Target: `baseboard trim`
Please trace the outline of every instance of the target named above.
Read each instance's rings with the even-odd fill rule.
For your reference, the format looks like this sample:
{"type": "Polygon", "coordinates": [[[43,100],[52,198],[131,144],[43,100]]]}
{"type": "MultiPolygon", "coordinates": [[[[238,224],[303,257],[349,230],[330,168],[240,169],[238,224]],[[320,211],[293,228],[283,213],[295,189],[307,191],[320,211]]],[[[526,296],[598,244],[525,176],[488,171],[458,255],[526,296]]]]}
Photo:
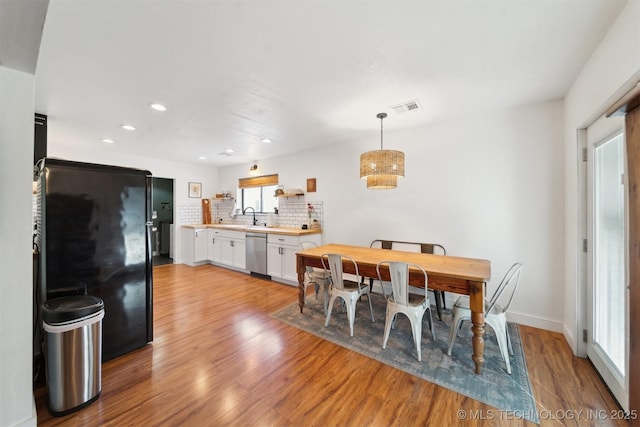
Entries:
{"type": "Polygon", "coordinates": [[[569,346],[574,354],[577,354],[576,347],[576,342],[575,337],[570,329],[568,329],[565,324],[565,326],[563,329],[563,335],[569,346]]]}
{"type": "Polygon", "coordinates": [[[545,319],[534,316],[524,314],[511,311],[507,313],[507,318],[509,321],[524,325],[546,330],[554,332],[563,333],[564,328],[564,324],[562,322],[545,319]]]}
{"type": "Polygon", "coordinates": [[[281,278],[273,276],[271,276],[270,279],[271,281],[276,282],[294,287],[298,287],[298,283],[296,282],[281,278]]]}
{"type": "Polygon", "coordinates": [[[586,344],[579,342],[573,333],[573,331],[565,326],[563,330],[563,334],[566,340],[574,355],[578,357],[585,358],[587,357],[586,350],[586,344]]]}
{"type": "Polygon", "coordinates": [[[24,419],[12,425],[15,427],[36,427],[37,425],[37,412],[35,400],[35,395],[31,394],[32,400],[32,414],[30,418],[24,419]]]}
{"type": "MultiPolygon", "coordinates": [[[[524,325],[560,333],[563,333],[565,328],[563,323],[525,314],[510,311],[506,314],[509,321],[524,325]]],[[[459,295],[447,292],[445,293],[446,307],[451,308],[459,295]]]]}

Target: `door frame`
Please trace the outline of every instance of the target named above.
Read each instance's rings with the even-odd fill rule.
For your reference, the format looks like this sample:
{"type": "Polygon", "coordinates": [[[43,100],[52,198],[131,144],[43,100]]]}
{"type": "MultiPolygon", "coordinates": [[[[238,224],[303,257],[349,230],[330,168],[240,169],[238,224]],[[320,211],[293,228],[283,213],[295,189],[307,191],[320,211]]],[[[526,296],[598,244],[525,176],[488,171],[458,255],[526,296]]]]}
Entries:
{"type": "MultiPolygon", "coordinates": [[[[576,218],[575,251],[575,295],[565,295],[565,297],[576,299],[575,318],[575,329],[565,328],[565,334],[576,355],[586,358],[586,343],[582,339],[582,332],[587,325],[586,312],[587,312],[586,301],[587,284],[586,277],[586,254],[582,250],[582,242],[587,232],[586,215],[587,204],[586,195],[586,163],[582,161],[583,148],[587,147],[586,129],[604,114],[609,115],[627,112],[628,104],[638,105],[638,97],[633,98],[629,96],[640,88],[640,69],[606,99],[601,106],[576,127],[575,157],[577,165],[577,196],[576,203],[577,213],[576,218]]],[[[640,306],[640,259],[633,256],[634,250],[639,250],[638,258],[640,258],[640,223],[638,227],[638,236],[634,235],[634,221],[640,222],[640,205],[634,207],[634,197],[629,193],[629,245],[630,249],[629,260],[629,301],[630,307],[640,306]],[[634,263],[639,271],[635,272],[634,263]]],[[[640,367],[630,362],[628,375],[629,381],[629,411],[640,411],[640,367]]],[[[634,360],[636,356],[640,356],[640,327],[634,327],[634,310],[629,309],[629,359],[634,360]]],[[[637,145],[636,151],[640,151],[640,140],[630,141],[628,128],[625,123],[627,142],[626,159],[633,159],[632,148],[637,145]]],[[[640,170],[636,171],[638,176],[634,178],[634,172],[629,164],[627,181],[630,190],[636,185],[640,188],[640,170]]],[[[640,417],[630,423],[640,426],[640,417]]]]}
{"type": "Polygon", "coordinates": [[[586,270],[585,278],[586,300],[585,310],[586,320],[585,326],[588,337],[584,344],[586,355],[623,409],[628,410],[629,404],[629,304],[628,286],[629,282],[629,205],[627,192],[628,188],[627,180],[628,172],[626,157],[626,144],[624,119],[619,123],[614,123],[615,118],[603,117],[601,121],[596,121],[588,128],[593,130],[590,137],[587,129],[586,172],[586,207],[585,211],[586,221],[587,251],[585,252],[586,270]],[[623,170],[624,214],[624,267],[625,309],[625,341],[624,372],[622,379],[618,372],[609,368],[608,356],[593,344],[595,332],[593,294],[595,283],[595,244],[593,211],[595,194],[595,154],[597,147],[609,142],[621,133],[623,138],[623,158],[624,166],[623,170]]]}

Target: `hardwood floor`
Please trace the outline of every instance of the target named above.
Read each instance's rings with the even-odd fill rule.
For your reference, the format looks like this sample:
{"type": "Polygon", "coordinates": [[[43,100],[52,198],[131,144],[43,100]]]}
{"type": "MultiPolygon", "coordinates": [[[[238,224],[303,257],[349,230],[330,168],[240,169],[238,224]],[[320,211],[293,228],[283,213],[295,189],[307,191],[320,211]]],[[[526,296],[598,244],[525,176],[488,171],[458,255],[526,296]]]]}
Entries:
{"type": "MultiPolygon", "coordinates": [[[[103,364],[102,393],[98,400],[82,410],[64,417],[51,417],[46,408],[46,387],[35,390],[39,426],[113,425],[118,426],[177,425],[211,426],[224,425],[324,426],[457,425],[535,425],[516,418],[516,414],[504,413],[454,392],[399,371],[270,318],[270,313],[297,300],[296,288],[211,266],[191,267],[178,264],[154,268],[154,342],[139,350],[103,364]],[[468,418],[463,422],[458,415],[460,410],[468,418]]],[[[588,361],[573,356],[561,334],[520,326],[534,393],[541,416],[541,425],[627,425],[624,421],[613,420],[611,415],[618,407],[588,361]]]]}

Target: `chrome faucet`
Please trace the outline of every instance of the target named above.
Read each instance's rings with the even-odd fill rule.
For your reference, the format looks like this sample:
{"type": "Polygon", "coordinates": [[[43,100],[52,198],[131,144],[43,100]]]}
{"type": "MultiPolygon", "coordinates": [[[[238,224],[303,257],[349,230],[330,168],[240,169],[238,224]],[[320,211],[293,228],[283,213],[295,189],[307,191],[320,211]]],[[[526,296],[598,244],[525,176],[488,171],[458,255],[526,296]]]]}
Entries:
{"type": "Polygon", "coordinates": [[[252,207],[248,207],[243,210],[243,215],[245,215],[247,210],[250,209],[253,211],[253,225],[256,226],[257,224],[257,220],[255,214],[255,209],[252,207]]]}

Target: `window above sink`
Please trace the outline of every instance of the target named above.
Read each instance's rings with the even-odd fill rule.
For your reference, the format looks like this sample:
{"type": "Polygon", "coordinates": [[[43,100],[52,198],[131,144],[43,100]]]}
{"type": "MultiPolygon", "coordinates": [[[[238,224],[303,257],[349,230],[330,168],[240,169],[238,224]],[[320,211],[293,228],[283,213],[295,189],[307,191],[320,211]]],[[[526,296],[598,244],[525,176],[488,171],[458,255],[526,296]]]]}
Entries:
{"type": "Polygon", "coordinates": [[[256,213],[273,213],[278,207],[278,200],[275,196],[276,189],[278,188],[278,174],[239,179],[238,200],[242,211],[250,207],[254,209],[256,213]]]}
{"type": "Polygon", "coordinates": [[[274,195],[277,185],[273,185],[269,186],[264,186],[239,189],[239,198],[241,205],[241,209],[243,212],[246,208],[250,207],[254,208],[256,213],[273,213],[278,206],[278,200],[274,195]]]}

